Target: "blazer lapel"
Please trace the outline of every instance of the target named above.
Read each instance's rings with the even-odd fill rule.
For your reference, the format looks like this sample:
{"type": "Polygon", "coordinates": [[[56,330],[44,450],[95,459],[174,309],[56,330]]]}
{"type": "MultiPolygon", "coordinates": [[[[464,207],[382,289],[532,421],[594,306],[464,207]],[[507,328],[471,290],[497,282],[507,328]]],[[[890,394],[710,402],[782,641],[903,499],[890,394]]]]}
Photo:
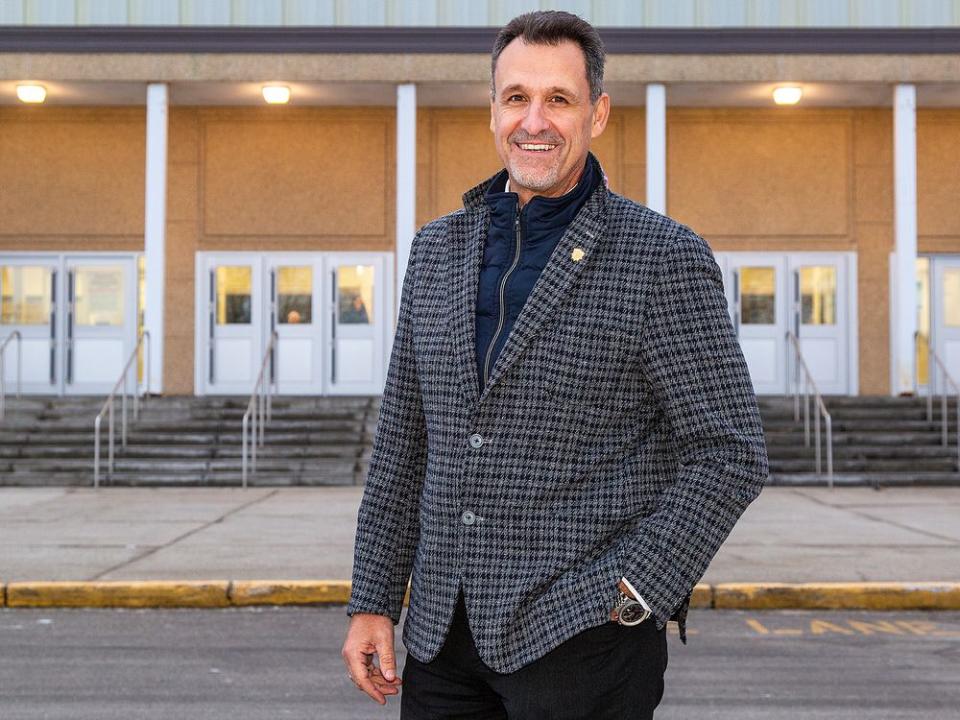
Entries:
{"type": "Polygon", "coordinates": [[[448,250],[449,272],[447,276],[449,285],[447,296],[449,305],[447,309],[452,337],[454,361],[467,407],[473,407],[478,403],[479,379],[476,368],[475,349],[476,342],[475,329],[476,295],[478,291],[479,273],[486,230],[489,214],[481,207],[475,207],[465,213],[454,215],[450,222],[448,250]]]}

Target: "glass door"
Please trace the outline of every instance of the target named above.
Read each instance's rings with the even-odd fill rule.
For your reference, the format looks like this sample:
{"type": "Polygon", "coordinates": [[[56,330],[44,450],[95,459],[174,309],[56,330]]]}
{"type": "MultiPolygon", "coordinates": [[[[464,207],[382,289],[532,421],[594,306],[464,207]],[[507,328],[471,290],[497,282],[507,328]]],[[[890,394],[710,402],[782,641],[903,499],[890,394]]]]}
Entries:
{"type": "Polygon", "coordinates": [[[19,352],[16,339],[10,342],[4,354],[4,377],[8,393],[16,393],[16,382],[19,368],[22,393],[59,393],[57,300],[59,258],[7,258],[0,261],[0,343],[15,331],[19,331],[21,340],[19,352]]]}
{"type": "Polygon", "coordinates": [[[326,378],[329,392],[336,394],[377,394],[383,391],[385,357],[385,331],[388,321],[385,304],[385,264],[383,255],[378,253],[333,253],[326,256],[329,305],[327,311],[330,318],[329,333],[329,371],[326,378]]]}
{"type": "Polygon", "coordinates": [[[730,253],[727,257],[727,272],[728,291],[732,300],[733,321],[757,394],[781,394],[786,392],[786,375],[785,334],[788,327],[785,298],[786,281],[785,258],[758,254],[730,253]]]}
{"type": "Polygon", "coordinates": [[[323,363],[320,300],[321,263],[315,254],[291,254],[267,257],[267,282],[269,290],[269,321],[264,340],[264,348],[269,341],[271,331],[275,329],[278,335],[274,358],[278,392],[286,394],[318,394],[321,388],[323,363]]]}
{"type": "MultiPolygon", "coordinates": [[[[134,346],[136,322],[136,284],[135,261],[131,258],[118,259],[92,256],[67,256],[65,260],[65,287],[63,377],[64,392],[68,394],[97,394],[109,392],[117,381],[134,346]]],[[[136,369],[132,367],[129,389],[135,388],[136,369]]]]}
{"type": "MultiPolygon", "coordinates": [[[[933,341],[935,349],[955,381],[960,382],[960,257],[939,256],[931,258],[933,273],[933,341]]],[[[943,391],[943,386],[937,385],[935,392],[939,393],[943,391]]],[[[931,366],[930,375],[933,375],[931,366]]]]}
{"type": "Polygon", "coordinates": [[[262,261],[258,254],[237,254],[204,255],[198,288],[205,300],[202,322],[205,340],[198,362],[203,372],[202,387],[206,394],[251,394],[261,363],[263,323],[262,261]]]}
{"type": "Polygon", "coordinates": [[[846,302],[847,288],[846,258],[835,256],[798,254],[790,256],[792,309],[792,327],[799,340],[805,361],[822,394],[845,394],[849,392],[849,321],[846,302]]]}

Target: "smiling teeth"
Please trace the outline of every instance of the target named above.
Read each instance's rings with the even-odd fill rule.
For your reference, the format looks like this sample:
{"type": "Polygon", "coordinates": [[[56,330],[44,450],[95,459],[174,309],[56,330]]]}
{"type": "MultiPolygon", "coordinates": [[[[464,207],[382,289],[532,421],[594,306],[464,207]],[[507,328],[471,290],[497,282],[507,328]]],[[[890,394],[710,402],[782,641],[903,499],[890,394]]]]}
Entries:
{"type": "Polygon", "coordinates": [[[520,144],[520,147],[525,150],[543,151],[552,149],[554,147],[553,145],[539,144],[520,144]]]}

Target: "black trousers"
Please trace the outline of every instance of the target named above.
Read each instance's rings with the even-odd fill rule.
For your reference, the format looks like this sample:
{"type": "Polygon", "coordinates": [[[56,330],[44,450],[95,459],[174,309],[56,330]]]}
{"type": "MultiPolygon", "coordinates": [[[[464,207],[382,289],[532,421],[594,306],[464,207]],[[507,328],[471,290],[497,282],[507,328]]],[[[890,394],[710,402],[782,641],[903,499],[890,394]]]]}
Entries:
{"type": "Polygon", "coordinates": [[[624,626],[612,621],[577,634],[535,661],[511,673],[497,673],[484,664],[479,657],[467,623],[465,607],[461,591],[447,639],[436,658],[426,664],[407,653],[400,686],[401,720],[594,720],[630,718],[634,720],[650,719],[663,694],[667,655],[666,629],[657,630],[652,617],[635,626],[624,626]]]}

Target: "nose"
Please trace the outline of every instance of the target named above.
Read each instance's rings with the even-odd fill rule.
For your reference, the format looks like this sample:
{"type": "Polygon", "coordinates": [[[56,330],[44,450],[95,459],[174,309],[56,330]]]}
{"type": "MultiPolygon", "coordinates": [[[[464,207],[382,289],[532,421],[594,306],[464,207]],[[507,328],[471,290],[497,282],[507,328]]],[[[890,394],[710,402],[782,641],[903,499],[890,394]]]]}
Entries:
{"type": "Polygon", "coordinates": [[[544,107],[542,102],[538,100],[533,100],[528,104],[526,113],[521,124],[521,126],[526,133],[530,135],[535,136],[549,128],[549,123],[544,114],[544,107]]]}

